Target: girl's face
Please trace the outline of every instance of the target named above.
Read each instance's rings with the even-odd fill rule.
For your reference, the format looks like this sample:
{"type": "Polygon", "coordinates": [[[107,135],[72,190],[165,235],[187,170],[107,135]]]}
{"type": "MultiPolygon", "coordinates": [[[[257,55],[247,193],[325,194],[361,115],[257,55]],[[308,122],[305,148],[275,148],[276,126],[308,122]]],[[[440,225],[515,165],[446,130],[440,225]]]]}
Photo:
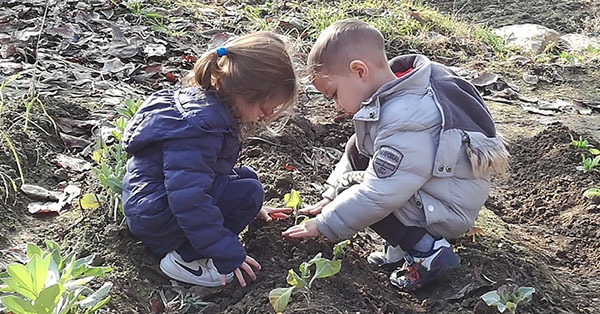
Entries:
{"type": "Polygon", "coordinates": [[[271,100],[256,106],[257,105],[251,106],[253,105],[241,104],[245,109],[242,114],[242,122],[254,122],[266,119],[274,113],[281,103],[280,101],[276,100],[271,100]]]}

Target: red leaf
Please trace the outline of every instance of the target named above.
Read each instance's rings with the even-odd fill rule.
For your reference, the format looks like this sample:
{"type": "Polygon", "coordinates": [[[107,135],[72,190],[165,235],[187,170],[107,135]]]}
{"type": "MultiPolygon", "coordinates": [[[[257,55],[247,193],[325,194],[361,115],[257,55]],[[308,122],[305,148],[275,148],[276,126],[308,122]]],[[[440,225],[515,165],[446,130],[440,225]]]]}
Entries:
{"type": "Polygon", "coordinates": [[[171,72],[169,72],[164,74],[167,79],[172,82],[177,82],[178,80],[178,78],[171,72]]]}
{"type": "Polygon", "coordinates": [[[297,170],[297,168],[293,166],[289,165],[283,165],[283,168],[288,171],[292,171],[297,170]]]}

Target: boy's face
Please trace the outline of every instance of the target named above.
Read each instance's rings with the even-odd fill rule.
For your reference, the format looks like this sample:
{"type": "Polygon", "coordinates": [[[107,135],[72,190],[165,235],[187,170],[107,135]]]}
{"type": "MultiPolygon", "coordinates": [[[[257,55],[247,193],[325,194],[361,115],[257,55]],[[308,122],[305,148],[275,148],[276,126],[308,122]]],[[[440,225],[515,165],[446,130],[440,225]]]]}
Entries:
{"type": "Polygon", "coordinates": [[[369,86],[368,81],[356,73],[351,71],[345,71],[345,74],[328,74],[326,75],[318,74],[312,83],[325,97],[334,100],[336,109],[353,114],[359,110],[362,102],[371,96],[373,92],[371,87],[369,86]]]}

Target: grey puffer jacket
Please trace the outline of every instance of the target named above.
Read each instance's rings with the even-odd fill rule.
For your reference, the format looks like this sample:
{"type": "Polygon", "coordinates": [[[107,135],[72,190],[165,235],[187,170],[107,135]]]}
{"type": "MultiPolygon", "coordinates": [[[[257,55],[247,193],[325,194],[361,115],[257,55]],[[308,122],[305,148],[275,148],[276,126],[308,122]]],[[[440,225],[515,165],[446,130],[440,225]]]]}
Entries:
{"type": "Polygon", "coordinates": [[[421,55],[408,55],[395,58],[389,62],[395,74],[413,68],[412,72],[383,86],[364,102],[353,118],[357,137],[356,143],[359,152],[371,158],[361,183],[350,187],[343,193],[335,195],[335,187],[343,174],[352,171],[348,157],[344,155],[327,181],[330,187],[323,196],[333,199],[317,217],[317,227],[324,236],[331,239],[348,238],[392,213],[406,226],[417,226],[425,228],[434,236],[455,237],[467,231],[474,221],[488,196],[491,171],[502,172],[506,169],[509,155],[501,139],[496,133],[492,118],[478,93],[469,82],[457,76],[443,65],[433,62],[421,55]]]}

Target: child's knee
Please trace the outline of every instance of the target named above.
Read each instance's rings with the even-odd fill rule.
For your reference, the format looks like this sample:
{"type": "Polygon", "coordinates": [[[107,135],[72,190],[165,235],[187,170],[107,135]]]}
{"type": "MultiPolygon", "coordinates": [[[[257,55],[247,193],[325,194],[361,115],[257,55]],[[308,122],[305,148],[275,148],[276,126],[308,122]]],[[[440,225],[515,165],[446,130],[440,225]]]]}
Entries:
{"type": "Polygon", "coordinates": [[[258,177],[257,173],[250,167],[246,166],[240,166],[242,167],[234,168],[233,170],[241,179],[245,178],[249,178],[252,179],[259,180],[258,177]]]}

